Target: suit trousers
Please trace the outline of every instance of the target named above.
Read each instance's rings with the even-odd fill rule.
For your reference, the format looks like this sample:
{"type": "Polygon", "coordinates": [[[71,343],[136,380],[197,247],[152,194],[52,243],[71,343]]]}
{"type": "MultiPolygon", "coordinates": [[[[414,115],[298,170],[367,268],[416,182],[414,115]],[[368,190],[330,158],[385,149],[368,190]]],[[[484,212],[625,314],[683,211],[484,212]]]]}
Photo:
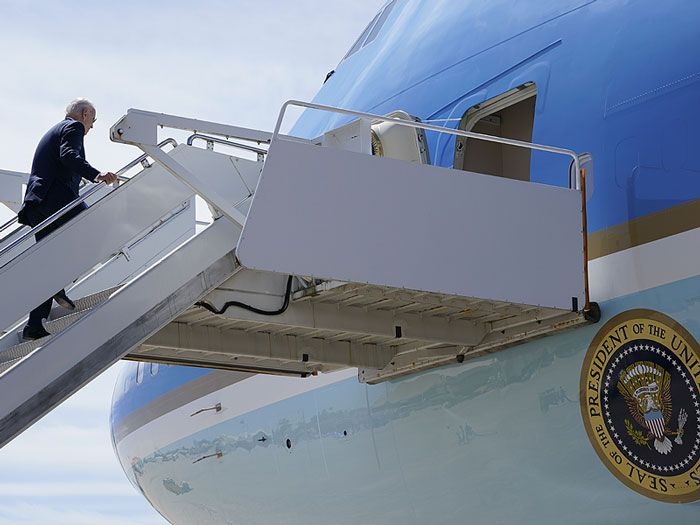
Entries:
{"type": "MultiPolygon", "coordinates": [[[[83,203],[77,206],[35,234],[36,241],[38,242],[45,237],[65,224],[88,207],[83,203]]],[[[42,320],[48,318],[50,313],[54,294],[61,292],[57,291],[39,306],[30,312],[29,319],[27,325],[37,327],[42,326],[42,320]]],[[[23,217],[30,226],[34,227],[42,222],[55,212],[48,213],[39,207],[30,203],[26,203],[23,209],[24,214],[23,217]]]]}

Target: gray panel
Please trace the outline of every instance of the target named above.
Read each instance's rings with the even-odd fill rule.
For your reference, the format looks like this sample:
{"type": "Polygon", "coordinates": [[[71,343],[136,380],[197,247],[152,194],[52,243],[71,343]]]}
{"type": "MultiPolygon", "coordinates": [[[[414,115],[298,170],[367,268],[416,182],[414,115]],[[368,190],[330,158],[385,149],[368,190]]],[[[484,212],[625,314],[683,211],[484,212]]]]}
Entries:
{"type": "Polygon", "coordinates": [[[473,297],[570,309],[573,296],[583,305],[584,291],[580,193],[574,190],[403,162],[281,139],[272,144],[237,251],[238,257],[249,268],[473,297]]]}

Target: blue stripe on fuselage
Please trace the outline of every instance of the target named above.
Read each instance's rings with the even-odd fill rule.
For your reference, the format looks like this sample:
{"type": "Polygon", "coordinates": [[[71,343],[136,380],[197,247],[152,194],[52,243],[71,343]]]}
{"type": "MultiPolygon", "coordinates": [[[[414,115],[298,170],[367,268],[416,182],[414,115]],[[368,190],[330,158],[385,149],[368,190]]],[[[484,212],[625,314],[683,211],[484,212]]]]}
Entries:
{"type": "Polygon", "coordinates": [[[149,363],[142,364],[145,368],[142,382],[137,385],[136,380],[138,362],[129,362],[124,364],[123,369],[116,382],[111,415],[112,426],[120,424],[127,416],[176,388],[213,372],[213,369],[166,365],[159,365],[156,375],[151,375],[149,363]]]}

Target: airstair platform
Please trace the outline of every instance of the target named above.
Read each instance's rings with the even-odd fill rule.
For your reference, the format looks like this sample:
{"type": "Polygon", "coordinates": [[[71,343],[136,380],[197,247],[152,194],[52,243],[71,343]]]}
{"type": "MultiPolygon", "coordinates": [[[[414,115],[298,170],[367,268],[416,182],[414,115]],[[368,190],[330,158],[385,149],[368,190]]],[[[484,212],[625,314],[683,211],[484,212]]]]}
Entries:
{"type": "MultiPolygon", "coordinates": [[[[527,306],[353,283],[324,282],[316,286],[300,289],[293,293],[287,311],[275,316],[265,316],[233,307],[218,316],[202,306],[192,307],[132,351],[130,356],[139,360],[198,365],[203,362],[215,368],[255,372],[306,376],[351,367],[357,367],[360,382],[374,383],[434,367],[457,362],[589,322],[580,313],[549,308],[527,306]]],[[[207,304],[222,305],[225,298],[245,296],[260,303],[266,301],[240,289],[235,292],[236,281],[247,278],[244,270],[206,297],[207,304]]],[[[283,303],[284,297],[275,297],[276,303],[283,303]]]]}
{"type": "MultiPolygon", "coordinates": [[[[340,113],[352,118],[346,124],[310,141],[279,133],[286,107],[282,110],[237,248],[241,271],[131,352],[131,358],[169,363],[180,362],[261,373],[308,375],[356,366],[359,380],[373,383],[490,352],[597,320],[599,313],[588,297],[585,248],[584,161],[573,151],[425,125],[401,111],[386,117],[291,101],[287,104],[340,113]],[[424,131],[462,135],[563,155],[571,159],[571,170],[561,175],[570,185],[555,187],[430,166],[424,131]]],[[[147,135],[138,123],[142,116],[136,112],[114,128],[122,141],[142,140],[147,135]]],[[[147,115],[142,120],[179,124],[170,117],[147,115]]]]}
{"type": "Polygon", "coordinates": [[[357,368],[359,381],[373,383],[490,352],[597,320],[599,312],[588,296],[585,221],[585,172],[580,155],[568,150],[432,126],[400,111],[384,116],[291,101],[283,107],[274,133],[132,109],[110,129],[112,140],[137,146],[144,154],[126,167],[143,169],[113,190],[99,184],[85,189],[79,199],[33,230],[6,223],[0,230],[0,293],[4,299],[0,319],[4,334],[0,339],[0,447],[120,358],[304,377],[347,367],[357,368]],[[437,167],[430,163],[425,133],[449,133],[570,157],[569,187],[556,187],[437,167]],[[285,113],[290,105],[339,113],[347,120],[341,126],[311,140],[279,133],[285,113]],[[78,306],[74,311],[54,310],[45,325],[52,336],[24,343],[19,334],[29,309],[69,284],[78,306]],[[87,210],[36,244],[34,233],[81,202],[90,204],[87,210]],[[158,140],[158,130],[168,128],[192,132],[186,144],[158,140]],[[192,211],[196,195],[207,205],[212,220],[194,227],[192,211]]]}

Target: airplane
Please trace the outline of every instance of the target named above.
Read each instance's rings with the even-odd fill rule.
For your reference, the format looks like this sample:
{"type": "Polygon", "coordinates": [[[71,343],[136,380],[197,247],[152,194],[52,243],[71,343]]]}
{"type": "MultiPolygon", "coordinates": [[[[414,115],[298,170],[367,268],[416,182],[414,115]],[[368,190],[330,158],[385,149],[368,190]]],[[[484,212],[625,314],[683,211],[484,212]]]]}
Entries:
{"type": "MultiPolygon", "coordinates": [[[[700,273],[696,262],[700,235],[700,165],[691,152],[700,135],[698,32],[699,7],[689,2],[570,0],[555,2],[392,0],[385,3],[321,87],[312,103],[289,102],[306,109],[286,136],[279,131],[284,109],[267,151],[248,150],[266,157],[252,200],[233,207],[210,193],[214,224],[246,214],[237,254],[242,266],[273,275],[262,283],[251,273],[236,295],[226,288],[208,292],[191,308],[133,351],[115,387],[111,415],[112,445],[128,479],[163,517],[173,524],[366,523],[647,523],[697,520],[700,480],[700,273]],[[236,355],[212,369],[196,355],[236,355]],[[292,347],[305,336],[303,351],[292,347]]],[[[112,127],[112,140],[135,144],[154,143],[140,122],[186,127],[180,119],[134,111],[112,127]]],[[[267,136],[209,126],[213,130],[260,144],[267,136]]],[[[146,150],[172,174],[187,173],[152,148],[146,150]]],[[[191,176],[187,184],[196,189],[206,182],[191,176]]]]}

